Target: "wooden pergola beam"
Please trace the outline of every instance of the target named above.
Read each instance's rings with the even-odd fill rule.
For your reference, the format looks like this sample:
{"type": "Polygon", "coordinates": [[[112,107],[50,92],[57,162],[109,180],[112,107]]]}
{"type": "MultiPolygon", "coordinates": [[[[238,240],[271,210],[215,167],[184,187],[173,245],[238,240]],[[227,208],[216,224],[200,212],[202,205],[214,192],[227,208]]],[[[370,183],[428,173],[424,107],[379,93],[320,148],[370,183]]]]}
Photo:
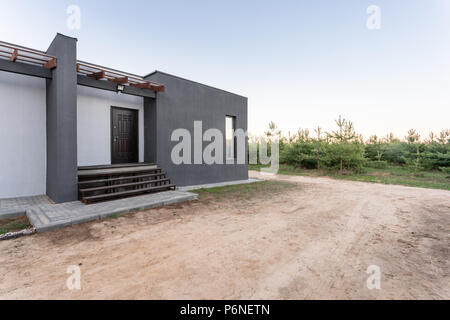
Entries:
{"type": "Polygon", "coordinates": [[[131,86],[143,89],[151,89],[151,84],[147,82],[145,83],[130,83],[131,86]]]}
{"type": "Polygon", "coordinates": [[[152,90],[156,92],[164,92],[165,90],[165,86],[161,85],[156,86],[151,84],[151,90],[152,90]]]}
{"type": "Polygon", "coordinates": [[[42,66],[48,69],[52,69],[56,67],[57,63],[56,58],[52,58],[52,59],[47,62],[42,66]]]}
{"type": "MultiPolygon", "coordinates": [[[[82,75],[77,75],[77,83],[80,85],[108,91],[117,92],[117,84],[107,81],[102,80],[98,80],[82,75]]],[[[125,94],[139,96],[144,97],[155,98],[156,96],[155,92],[150,90],[144,90],[134,87],[125,85],[122,93],[125,94]]],[[[10,63],[9,61],[6,62],[10,63]]]]}
{"type": "Polygon", "coordinates": [[[57,63],[57,58],[53,56],[45,54],[41,52],[29,49],[24,48],[19,46],[8,44],[0,41],[0,49],[1,57],[5,58],[11,62],[24,62],[28,64],[35,64],[48,69],[52,69],[56,67],[57,63]],[[13,50],[11,51],[7,51],[4,49],[13,50]]]}
{"type": "Polygon", "coordinates": [[[17,60],[18,56],[18,50],[16,49],[15,48],[10,58],[10,61],[15,62],[17,60]]]}
{"type": "Polygon", "coordinates": [[[101,70],[101,71],[89,74],[86,76],[91,77],[97,79],[97,80],[105,78],[105,71],[101,70]]]}
{"type": "Polygon", "coordinates": [[[115,78],[108,78],[108,81],[121,84],[125,84],[129,82],[127,76],[123,77],[115,78]]]}
{"type": "Polygon", "coordinates": [[[92,78],[96,80],[107,79],[103,82],[111,82],[117,84],[127,84],[129,89],[137,93],[141,91],[129,87],[133,87],[139,89],[143,89],[150,90],[154,92],[165,92],[165,87],[164,85],[147,81],[140,77],[128,74],[118,71],[82,62],[77,62],[76,69],[77,67],[77,73],[87,78],[92,78]]]}
{"type": "Polygon", "coordinates": [[[164,92],[165,89],[164,86],[160,85],[161,86],[156,86],[149,82],[144,82],[146,83],[130,83],[130,85],[135,87],[143,89],[147,89],[152,90],[156,92],[164,92]]]}

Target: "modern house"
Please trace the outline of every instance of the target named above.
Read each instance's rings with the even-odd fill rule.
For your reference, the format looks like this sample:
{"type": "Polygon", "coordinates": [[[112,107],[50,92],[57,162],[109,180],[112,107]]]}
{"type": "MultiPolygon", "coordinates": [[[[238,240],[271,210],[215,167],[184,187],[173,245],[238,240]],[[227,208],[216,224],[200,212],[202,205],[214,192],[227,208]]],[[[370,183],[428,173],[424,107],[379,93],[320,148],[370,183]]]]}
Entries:
{"type": "MultiPolygon", "coordinates": [[[[248,179],[247,162],[240,164],[228,158],[236,158],[233,134],[237,128],[247,132],[247,98],[202,84],[157,71],[143,77],[77,60],[77,39],[57,34],[46,52],[0,42],[0,198],[6,198],[46,194],[56,203],[73,201],[83,197],[83,190],[97,191],[84,196],[91,197],[106,195],[105,201],[116,194],[132,195],[181,186],[248,179]],[[171,140],[173,131],[182,127],[190,132],[194,141],[194,121],[202,121],[202,131],[215,127],[223,133],[224,164],[187,163],[175,164],[171,158],[172,149],[179,142],[171,140]]],[[[206,146],[209,142],[202,141],[200,147],[206,146]]],[[[198,142],[192,141],[193,146],[198,142]]]]}

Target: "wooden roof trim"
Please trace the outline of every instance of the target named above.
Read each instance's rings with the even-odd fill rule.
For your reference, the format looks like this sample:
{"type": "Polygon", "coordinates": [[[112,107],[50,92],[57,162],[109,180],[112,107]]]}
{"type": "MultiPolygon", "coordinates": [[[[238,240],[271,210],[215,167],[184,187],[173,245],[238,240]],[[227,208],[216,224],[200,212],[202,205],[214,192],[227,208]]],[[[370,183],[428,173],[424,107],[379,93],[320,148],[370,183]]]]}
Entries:
{"type": "Polygon", "coordinates": [[[18,56],[18,50],[16,49],[15,48],[10,58],[10,61],[15,62],[17,60],[18,56]]]}
{"type": "Polygon", "coordinates": [[[154,85],[149,82],[145,82],[147,83],[130,83],[130,85],[135,87],[143,89],[147,89],[152,90],[158,92],[163,92],[165,91],[165,87],[162,85],[154,85]]]}
{"type": "Polygon", "coordinates": [[[98,80],[105,79],[110,82],[121,84],[127,84],[137,88],[151,90],[157,92],[164,92],[165,88],[162,84],[151,82],[137,76],[110,69],[97,66],[83,62],[78,61],[76,66],[77,72],[85,76],[94,78],[98,80]]]}
{"type": "Polygon", "coordinates": [[[107,78],[108,81],[120,84],[127,84],[129,81],[129,79],[126,75],[125,77],[113,78],[107,78]]]}
{"type": "Polygon", "coordinates": [[[143,78],[130,74],[123,72],[118,71],[103,67],[79,61],[76,63],[81,67],[86,70],[92,69],[96,71],[104,70],[106,73],[111,75],[115,77],[123,77],[127,76],[129,79],[133,79],[137,81],[145,81],[143,78]]]}
{"type": "Polygon", "coordinates": [[[0,47],[3,47],[11,49],[16,49],[19,51],[20,51],[32,54],[38,55],[49,58],[57,58],[55,57],[38,51],[22,48],[22,47],[17,45],[7,44],[1,41],[0,42],[0,47]]]}
{"type": "Polygon", "coordinates": [[[56,58],[54,58],[52,59],[43,65],[45,68],[50,69],[56,68],[56,63],[57,65],[56,58]]]}
{"type": "Polygon", "coordinates": [[[0,57],[8,59],[12,62],[21,61],[27,63],[36,64],[49,69],[55,68],[57,64],[57,58],[40,52],[27,49],[23,48],[19,46],[5,43],[0,41],[0,57]]]}
{"type": "Polygon", "coordinates": [[[143,89],[151,89],[151,84],[149,83],[130,83],[131,86],[143,89]]]}
{"type": "Polygon", "coordinates": [[[100,71],[98,72],[87,74],[88,77],[92,77],[98,80],[101,79],[105,78],[105,73],[104,71],[100,71]]]}

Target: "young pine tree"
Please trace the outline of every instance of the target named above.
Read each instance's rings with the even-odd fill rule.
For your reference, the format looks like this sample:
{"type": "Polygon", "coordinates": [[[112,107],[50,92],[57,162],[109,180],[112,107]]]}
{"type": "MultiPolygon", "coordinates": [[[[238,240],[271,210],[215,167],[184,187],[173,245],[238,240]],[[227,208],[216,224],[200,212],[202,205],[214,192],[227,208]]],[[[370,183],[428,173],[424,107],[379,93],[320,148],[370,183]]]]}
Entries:
{"type": "Polygon", "coordinates": [[[343,172],[343,167],[344,159],[351,157],[352,149],[349,144],[355,141],[357,137],[354,127],[352,122],[345,119],[340,116],[335,122],[338,127],[338,130],[334,131],[330,134],[329,134],[334,143],[334,149],[338,154],[339,164],[339,168],[341,175],[343,172]]]}

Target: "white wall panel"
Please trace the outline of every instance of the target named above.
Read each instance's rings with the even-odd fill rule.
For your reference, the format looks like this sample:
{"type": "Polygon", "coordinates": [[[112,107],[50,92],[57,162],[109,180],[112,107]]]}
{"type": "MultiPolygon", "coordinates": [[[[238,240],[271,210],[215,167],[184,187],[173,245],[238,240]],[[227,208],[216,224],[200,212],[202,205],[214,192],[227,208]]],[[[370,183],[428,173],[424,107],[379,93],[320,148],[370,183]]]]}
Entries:
{"type": "Polygon", "coordinates": [[[4,72],[0,72],[0,198],[46,194],[46,83],[44,79],[4,72]]]}
{"type": "Polygon", "coordinates": [[[83,166],[111,164],[111,130],[110,126],[111,122],[110,115],[112,106],[139,110],[139,161],[143,163],[144,155],[144,145],[143,98],[124,94],[118,94],[114,92],[81,86],[77,86],[77,119],[78,161],[78,165],[83,166]]]}

